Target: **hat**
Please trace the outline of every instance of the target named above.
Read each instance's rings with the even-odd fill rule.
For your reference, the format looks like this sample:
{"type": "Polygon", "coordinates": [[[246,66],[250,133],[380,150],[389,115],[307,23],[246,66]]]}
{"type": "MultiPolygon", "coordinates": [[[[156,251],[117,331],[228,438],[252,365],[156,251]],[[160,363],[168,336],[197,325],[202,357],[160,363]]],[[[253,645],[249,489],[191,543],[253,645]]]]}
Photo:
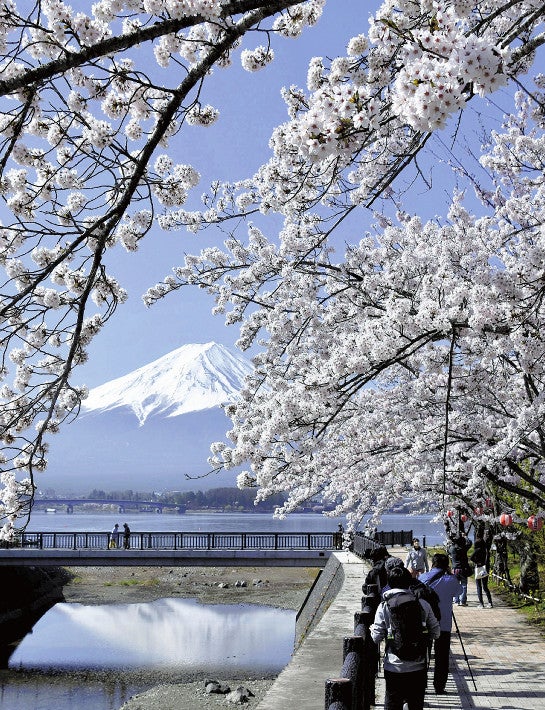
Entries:
{"type": "Polygon", "coordinates": [[[372,550],[371,556],[371,560],[375,563],[381,560],[388,558],[389,554],[385,546],[380,546],[372,550]]]}
{"type": "Polygon", "coordinates": [[[385,563],[385,567],[387,571],[390,571],[396,567],[401,567],[401,568],[405,567],[403,562],[400,558],[393,556],[392,556],[387,559],[385,563]]]}
{"type": "Polygon", "coordinates": [[[391,588],[398,588],[405,589],[409,588],[412,581],[411,575],[405,567],[400,565],[395,565],[388,571],[387,578],[387,582],[391,588]]]}

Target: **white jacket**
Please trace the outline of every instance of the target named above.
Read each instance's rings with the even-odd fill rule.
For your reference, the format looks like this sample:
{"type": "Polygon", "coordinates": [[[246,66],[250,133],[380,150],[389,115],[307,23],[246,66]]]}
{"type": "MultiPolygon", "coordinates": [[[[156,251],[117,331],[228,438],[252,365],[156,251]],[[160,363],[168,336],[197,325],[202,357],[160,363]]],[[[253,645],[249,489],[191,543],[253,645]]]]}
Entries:
{"type": "MultiPolygon", "coordinates": [[[[393,588],[384,593],[384,600],[379,606],[376,612],[374,623],[370,627],[371,636],[374,642],[378,644],[387,638],[390,625],[390,615],[386,600],[395,595],[409,591],[405,589],[393,588]]],[[[388,671],[407,673],[421,670],[426,667],[426,658],[412,661],[400,659],[394,652],[386,648],[384,659],[384,669],[388,671]]],[[[425,600],[421,599],[419,601],[423,611],[423,622],[426,626],[430,641],[436,639],[440,636],[440,625],[432,611],[431,607],[425,600]]]]}

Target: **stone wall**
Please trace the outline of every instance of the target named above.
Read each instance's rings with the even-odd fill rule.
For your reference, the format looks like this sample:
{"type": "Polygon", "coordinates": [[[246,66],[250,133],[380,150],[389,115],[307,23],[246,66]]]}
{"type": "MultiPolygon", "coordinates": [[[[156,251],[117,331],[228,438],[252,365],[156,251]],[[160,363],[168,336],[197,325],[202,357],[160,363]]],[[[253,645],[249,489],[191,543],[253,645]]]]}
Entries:
{"type": "Polygon", "coordinates": [[[299,646],[304,639],[319,621],[343,585],[344,577],[343,565],[336,554],[332,553],[326,565],[319,576],[310,593],[298,614],[296,624],[295,649],[299,646]]]}
{"type": "Polygon", "coordinates": [[[68,573],[62,568],[16,567],[0,567],[0,587],[2,591],[0,598],[0,667],[6,667],[10,656],[18,642],[29,632],[36,621],[50,608],[56,603],[64,601],[62,588],[68,577],[68,573]]]}

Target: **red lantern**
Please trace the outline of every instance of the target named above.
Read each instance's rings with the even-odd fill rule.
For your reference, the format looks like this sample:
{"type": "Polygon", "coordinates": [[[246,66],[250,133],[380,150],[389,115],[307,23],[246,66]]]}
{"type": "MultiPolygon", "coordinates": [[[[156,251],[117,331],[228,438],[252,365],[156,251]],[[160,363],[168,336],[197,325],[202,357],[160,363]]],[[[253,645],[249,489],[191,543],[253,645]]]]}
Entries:
{"type": "Polygon", "coordinates": [[[532,515],[527,519],[528,528],[533,531],[540,531],[543,526],[543,519],[538,517],[534,515],[532,515]]]}
{"type": "Polygon", "coordinates": [[[453,511],[451,510],[447,510],[446,514],[448,518],[452,518],[453,516],[453,511]]]}
{"type": "Polygon", "coordinates": [[[476,507],[474,510],[474,513],[476,516],[480,516],[484,514],[484,508],[480,507],[476,507]]]}
{"type": "Polygon", "coordinates": [[[466,522],[468,519],[467,515],[466,514],[462,514],[461,516],[461,520],[462,522],[466,522]]]}
{"type": "Polygon", "coordinates": [[[492,506],[492,502],[490,498],[486,498],[484,504],[486,508],[491,508],[492,506]]]}
{"type": "Polygon", "coordinates": [[[512,524],[513,520],[512,516],[510,514],[503,513],[500,517],[500,524],[505,527],[509,526],[512,524]]]}

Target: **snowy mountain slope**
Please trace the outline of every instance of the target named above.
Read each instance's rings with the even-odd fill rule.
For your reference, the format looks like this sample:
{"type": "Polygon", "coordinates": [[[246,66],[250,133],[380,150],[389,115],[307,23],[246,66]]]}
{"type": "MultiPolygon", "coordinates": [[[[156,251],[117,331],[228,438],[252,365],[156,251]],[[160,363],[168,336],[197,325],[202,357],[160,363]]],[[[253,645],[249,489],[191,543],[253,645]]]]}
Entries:
{"type": "Polygon", "coordinates": [[[116,409],[94,416],[81,417],[50,440],[51,446],[48,458],[48,467],[37,482],[40,488],[52,487],[57,493],[84,494],[95,488],[106,490],[195,490],[221,486],[235,486],[237,471],[230,471],[203,477],[210,469],[207,459],[210,454],[210,445],[213,441],[224,440],[231,423],[219,407],[175,417],[150,417],[142,427],[129,409],[116,409]],[[196,479],[187,478],[187,476],[203,476],[196,479]]]}
{"type": "Polygon", "coordinates": [[[131,408],[142,426],[150,416],[160,415],[170,417],[211,408],[236,399],[245,377],[251,370],[250,363],[224,346],[214,343],[186,345],[133,372],[92,389],[84,403],[83,412],[104,412],[121,407],[131,408]]]}
{"type": "Polygon", "coordinates": [[[110,490],[130,488],[134,490],[199,489],[235,484],[236,471],[189,481],[185,475],[198,476],[210,470],[207,461],[212,441],[226,440],[225,433],[232,426],[219,405],[236,399],[251,365],[246,359],[225,347],[214,343],[197,345],[186,345],[143,367],[91,390],[76,421],[62,428],[60,433],[50,439],[49,464],[38,486],[55,488],[57,492],[86,493],[95,488],[110,490]]]}

